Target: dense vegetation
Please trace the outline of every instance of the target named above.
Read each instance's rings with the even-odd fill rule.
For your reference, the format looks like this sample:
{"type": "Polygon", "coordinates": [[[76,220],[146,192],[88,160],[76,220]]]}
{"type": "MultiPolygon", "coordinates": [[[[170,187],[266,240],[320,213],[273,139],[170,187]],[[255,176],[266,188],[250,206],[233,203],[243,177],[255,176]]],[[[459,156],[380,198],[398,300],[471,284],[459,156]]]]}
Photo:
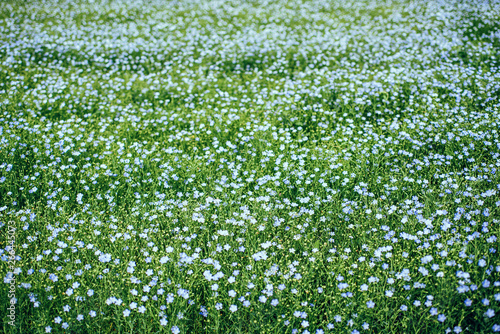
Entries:
{"type": "Polygon", "coordinates": [[[0,266],[4,287],[0,292],[1,331],[10,333],[475,333],[500,331],[500,257],[498,253],[500,226],[500,62],[500,1],[440,1],[299,1],[60,1],[1,1],[0,8],[0,266]],[[15,322],[9,323],[10,298],[15,302],[15,322]]]}

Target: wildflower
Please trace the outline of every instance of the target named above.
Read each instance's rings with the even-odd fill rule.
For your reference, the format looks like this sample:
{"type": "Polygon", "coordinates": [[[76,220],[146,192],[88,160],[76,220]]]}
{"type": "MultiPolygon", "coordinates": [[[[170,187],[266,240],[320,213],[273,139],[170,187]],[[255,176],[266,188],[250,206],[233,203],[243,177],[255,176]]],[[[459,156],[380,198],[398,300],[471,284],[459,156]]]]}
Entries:
{"type": "Polygon", "coordinates": [[[99,261],[103,263],[106,263],[111,261],[111,255],[109,254],[103,254],[99,255],[99,261]]]}
{"type": "Polygon", "coordinates": [[[485,317],[491,318],[495,316],[495,311],[492,309],[488,309],[484,314],[485,317]]]}

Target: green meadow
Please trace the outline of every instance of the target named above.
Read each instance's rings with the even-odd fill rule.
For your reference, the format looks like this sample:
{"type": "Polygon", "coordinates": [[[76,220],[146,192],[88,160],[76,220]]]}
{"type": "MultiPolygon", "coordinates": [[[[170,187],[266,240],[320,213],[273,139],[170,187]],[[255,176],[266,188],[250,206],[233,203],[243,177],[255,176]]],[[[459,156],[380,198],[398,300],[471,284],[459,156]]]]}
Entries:
{"type": "Polygon", "coordinates": [[[0,259],[0,333],[350,333],[500,333],[500,54],[500,1],[307,0],[169,0],[11,1],[0,1],[0,259]]]}

